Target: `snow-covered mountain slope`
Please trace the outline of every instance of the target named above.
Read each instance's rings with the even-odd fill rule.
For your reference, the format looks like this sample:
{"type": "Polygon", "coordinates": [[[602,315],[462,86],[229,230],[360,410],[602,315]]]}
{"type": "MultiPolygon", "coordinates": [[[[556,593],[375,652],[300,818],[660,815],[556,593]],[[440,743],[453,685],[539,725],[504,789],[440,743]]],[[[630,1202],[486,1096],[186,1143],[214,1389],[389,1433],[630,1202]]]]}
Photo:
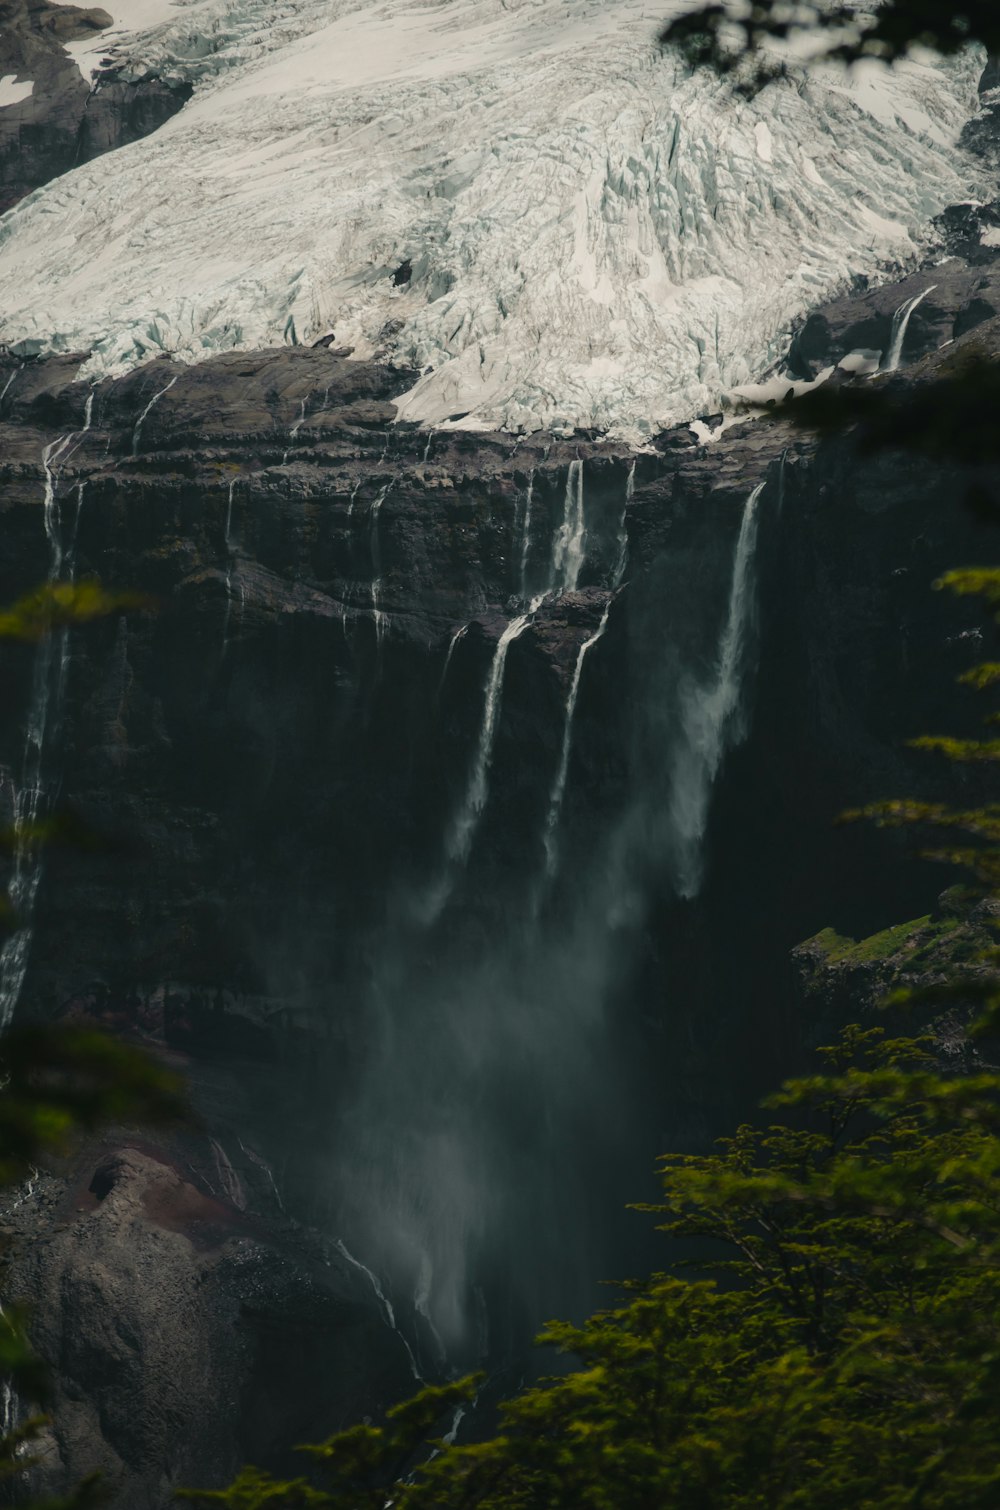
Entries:
{"type": "Polygon", "coordinates": [[[196,81],[194,99],[155,135],[77,169],[32,195],[0,221],[0,317],[4,340],[60,350],[90,349],[89,373],[117,372],[164,350],[190,360],[219,349],[316,338],[331,328],[362,355],[383,352],[424,372],[402,405],[404,417],[435,425],[462,414],[464,425],[584,425],[637,433],[714,408],[725,389],[753,380],[775,359],[791,321],[855,274],[914,256],[937,210],[974,190],[973,171],[955,144],[975,104],[980,58],[908,64],[896,73],[825,74],[804,84],[778,83],[748,104],[707,74],[689,75],[653,43],[670,0],[280,0],[200,0],[172,7],[164,0],[122,0],[118,25],[129,24],[129,5],[148,28],[127,43],[133,62],[196,81]]]}

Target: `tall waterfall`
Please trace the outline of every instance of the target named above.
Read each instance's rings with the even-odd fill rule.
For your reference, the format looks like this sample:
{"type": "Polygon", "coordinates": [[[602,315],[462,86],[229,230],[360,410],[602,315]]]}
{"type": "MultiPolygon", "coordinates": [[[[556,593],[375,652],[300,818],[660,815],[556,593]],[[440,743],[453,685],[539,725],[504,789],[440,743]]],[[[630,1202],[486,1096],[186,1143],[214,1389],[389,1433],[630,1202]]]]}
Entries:
{"type": "Polygon", "coordinates": [[[893,374],[900,368],[905,339],[912,314],[920,304],[938,285],[930,285],[921,292],[903,303],[896,311],[893,317],[889,347],[879,371],[884,374],[893,374]]]}
{"type": "Polygon", "coordinates": [[[583,461],[578,459],[570,463],[567,478],[563,520],[554,542],[551,575],[551,591],[570,592],[575,591],[584,562],[586,550],[586,526],[584,506],[584,482],[583,461]]]}
{"type": "Polygon", "coordinates": [[[226,601],[223,627],[222,652],[224,657],[228,647],[232,605],[232,583],[234,560],[232,529],[233,500],[237,479],[233,478],[229,482],[224,535],[224,546],[226,557],[226,572],[225,581],[226,601]]]}
{"type": "Polygon", "coordinates": [[[528,600],[527,580],[530,555],[532,516],[535,472],[533,467],[530,473],[524,501],[524,513],[521,528],[520,567],[520,595],[523,602],[528,600]]]}
{"type": "MultiPolygon", "coordinates": [[[[36,830],[48,797],[46,765],[49,744],[61,717],[69,659],[69,626],[64,626],[57,632],[44,634],[36,651],[20,776],[14,785],[13,799],[15,839],[12,868],[7,890],[9,905],[19,925],[0,948],[0,1031],[9,1025],[17,1006],[25,978],[33,929],[33,911],[42,875],[43,854],[36,830]]],[[[63,574],[71,582],[75,575],[75,553],[85,484],[77,485],[74,524],[68,541],[64,546],[62,521],[57,492],[59,463],[66,461],[91,425],[93,392],[87,398],[83,429],[67,434],[45,448],[41,457],[44,478],[43,517],[50,555],[47,582],[53,586],[63,574]]]]}
{"type": "MultiPolygon", "coordinates": [[[[527,609],[508,624],[498,639],[487,677],[479,736],[465,793],[448,831],[445,852],[449,864],[463,864],[468,860],[474,836],[488,797],[490,769],[502,699],[506,663],[510,646],[523,634],[546,599],[559,597],[576,589],[585,562],[587,535],[584,502],[584,467],[581,459],[569,463],[563,503],[563,515],[554,537],[547,590],[532,598],[527,609]]],[[[522,596],[527,565],[533,486],[533,473],[526,498],[521,559],[522,596]]],[[[450,890],[448,886],[438,894],[445,897],[450,890]]]]}
{"type": "Polygon", "coordinates": [[[581,644],[577,656],[567,699],[559,761],[550,793],[543,837],[545,856],[544,877],[548,882],[555,874],[558,858],[558,828],[565,791],[572,743],[574,718],[585,659],[590,650],[601,640],[607,627],[611,604],[610,599],[605,606],[598,627],[592,635],[581,644]]]}
{"type": "Polygon", "coordinates": [[[754,612],[753,568],[758,528],[758,505],[765,483],[754,489],[745,502],[735,552],[726,612],[711,678],[703,683],[688,680],[681,690],[680,737],[675,749],[671,772],[670,816],[676,843],[677,888],[682,896],[692,897],[700,886],[703,866],[702,843],[706,827],[712,786],[727,744],[739,735],[746,643],[754,612]]]}
{"type": "Polygon", "coordinates": [[[446,855],[449,862],[462,864],[468,859],[474,835],[487,800],[489,775],[502,696],[507,655],[510,647],[529,625],[542,599],[536,598],[527,612],[520,615],[508,624],[499,638],[492,659],[486,685],[483,713],[476,749],[464,797],[450,826],[446,841],[446,855]]]}
{"type": "MultiPolygon", "coordinates": [[[[534,480],[531,554],[540,575],[489,648],[467,758],[450,756],[458,790],[442,792],[442,830],[415,853],[411,869],[388,868],[382,905],[368,923],[349,976],[359,1013],[355,1047],[330,1140],[331,1225],[396,1304],[392,1323],[407,1333],[418,1360],[445,1353],[447,1368],[477,1367],[486,1335],[491,1359],[546,1315],[600,1303],[592,1281],[620,1273],[615,1255],[634,1240],[616,1222],[627,1168],[642,1199],[644,1159],[652,1168],[654,1133],[636,1104],[635,1034],[622,1035],[621,1014],[648,948],[650,912],[696,890],[713,784],[726,749],[740,734],[754,646],[755,564],[760,488],[744,499],[730,535],[718,543],[713,519],[662,532],[659,561],[614,593],[636,477],[623,468],[618,495],[597,490],[586,515],[585,468],[574,461],[553,496],[534,480]],[[581,711],[592,681],[596,708],[617,697],[625,727],[612,746],[617,762],[584,830],[568,823],[581,711]],[[606,585],[597,615],[574,647],[563,697],[553,707],[545,659],[580,609],[557,610],[560,597],[587,581],[587,528],[601,545],[606,585]],[[552,769],[540,791],[535,753],[500,741],[511,677],[523,672],[537,682],[534,715],[554,722],[552,769]],[[708,549],[710,572],[688,571],[689,552],[708,549]],[[538,633],[538,656],[511,656],[515,645],[538,633]],[[541,540],[542,500],[557,512],[541,540]],[[478,843],[490,810],[490,846],[478,843]]],[[[461,643],[464,676],[483,642],[460,624],[438,654],[449,667],[461,643]]],[[[516,591],[523,577],[527,496],[518,504],[510,573],[516,591]]]]}
{"type": "Polygon", "coordinates": [[[447,679],[448,673],[457,645],[467,635],[469,624],[467,623],[459,626],[454,630],[450,638],[436,692],[436,698],[440,699],[447,679]]]}
{"type": "Polygon", "coordinates": [[[379,529],[379,516],[382,505],[392,484],[385,484],[373,500],[370,511],[369,522],[369,539],[372,570],[371,591],[372,611],[377,643],[380,649],[388,626],[388,617],[381,607],[382,571],[382,562],[379,529]]]}
{"type": "Polygon", "coordinates": [[[610,580],[612,588],[616,590],[623,584],[628,564],[628,514],[634,497],[636,463],[634,459],[627,475],[625,494],[619,525],[617,553],[610,580]]]}

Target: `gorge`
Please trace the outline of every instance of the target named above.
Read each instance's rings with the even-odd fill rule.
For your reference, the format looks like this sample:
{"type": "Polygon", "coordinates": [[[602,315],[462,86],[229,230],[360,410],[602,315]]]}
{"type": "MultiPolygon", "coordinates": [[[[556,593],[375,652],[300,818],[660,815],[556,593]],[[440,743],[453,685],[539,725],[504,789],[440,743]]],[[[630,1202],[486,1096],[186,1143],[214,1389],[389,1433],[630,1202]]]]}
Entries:
{"type": "MultiPolygon", "coordinates": [[[[198,1123],[164,1139],[121,1128],[16,1194],[6,1210],[11,1289],[34,1305],[36,1343],[57,1374],[52,1434],[34,1485],[52,1492],[100,1466],[129,1510],[160,1510],[177,1484],[222,1482],[245,1457],[282,1468],[294,1443],[375,1413],[421,1379],[482,1365],[497,1396],[532,1368],[528,1342],[542,1320],[600,1305],[603,1282],[652,1268],[658,1240],[624,1204],[650,1198],[658,1153],[705,1147],[801,1060],[816,1036],[789,951],[827,926],[858,936],[932,909],[939,884],[890,837],[833,822],[849,804],[934,791],[938,773],[904,742],[917,733],[974,726],[976,711],[953,686],[981,623],[975,609],[929,591],[941,571],[989,551],[983,524],[954,501],[967,485],[996,491],[996,475],[808,436],[766,416],[766,400],[817,380],[917,386],[1000,343],[1000,216],[960,192],[993,172],[992,97],[966,99],[981,58],[913,87],[933,92],[925,119],[894,117],[895,161],[858,102],[817,99],[897,207],[921,183],[906,235],[872,225],[872,247],[859,248],[857,210],[823,195],[800,222],[779,179],[748,219],[823,252],[762,274],[753,310],[710,268],[719,214],[690,219],[678,242],[699,265],[677,294],[685,315],[636,359],[652,328],[595,295],[585,321],[567,293],[531,360],[525,335],[548,293],[524,277],[519,308],[485,340],[475,281],[496,272],[496,242],[468,219],[466,284],[370,214],[386,244],[336,312],[313,306],[322,259],[288,291],[275,269],[289,227],[266,216],[257,271],[266,299],[227,272],[199,309],[163,221],[136,253],[98,258],[89,236],[137,237],[136,209],[188,120],[208,110],[228,49],[251,47],[252,7],[215,51],[151,35],[147,81],[194,97],[147,139],[77,167],[0,220],[0,289],[7,345],[0,359],[0,596],[8,603],[42,582],[92,578],[143,596],[149,607],[2,652],[4,809],[23,826],[49,810],[69,811],[105,842],[89,850],[16,848],[9,890],[23,924],[0,953],[0,1016],[89,1020],[152,1046],[189,1076],[198,1123]],[[628,379],[579,362],[578,337],[602,349],[605,316],[625,320],[628,379]],[[854,259],[827,275],[834,221],[854,259]],[[52,213],[75,221],[66,245],[47,246],[52,213]],[[446,355],[444,316],[463,329],[446,355]]],[[[503,80],[544,23],[550,7],[526,4],[489,23],[503,80]]],[[[802,105],[792,90],[750,106],[751,177],[775,161],[771,125],[802,105]]],[[[570,216],[570,242],[592,295],[619,255],[570,216]]],[[[477,160],[439,201],[493,193],[477,160]]],[[[258,57],[230,59],[238,89],[267,74],[258,57]]],[[[304,3],[285,16],[295,48],[316,19],[304,3]]],[[[339,7],[335,25],[377,25],[360,4],[339,7]]],[[[400,87],[393,141],[419,105],[400,87]]],[[[456,68],[445,104],[475,106],[456,68]]],[[[209,230],[187,227],[200,259],[212,255],[209,230]]]]}

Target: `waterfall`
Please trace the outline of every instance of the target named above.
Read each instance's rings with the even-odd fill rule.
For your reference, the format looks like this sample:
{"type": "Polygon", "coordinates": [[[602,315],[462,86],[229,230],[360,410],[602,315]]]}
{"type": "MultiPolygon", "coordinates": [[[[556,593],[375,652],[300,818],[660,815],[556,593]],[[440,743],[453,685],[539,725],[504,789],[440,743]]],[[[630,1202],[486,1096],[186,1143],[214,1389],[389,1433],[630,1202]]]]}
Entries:
{"type": "Polygon", "coordinates": [[[617,590],[623,582],[628,563],[628,513],[634,496],[636,463],[634,459],[627,476],[624,502],[619,524],[617,554],[610,581],[612,589],[617,590]]]}
{"type": "Polygon", "coordinates": [[[0,393],[0,405],[21,369],[19,365],[11,371],[0,393]]]}
{"type": "Polygon", "coordinates": [[[550,590],[560,595],[575,591],[585,558],[586,532],[584,509],[583,462],[578,459],[570,463],[567,478],[563,521],[554,543],[551,572],[550,590]]]}
{"type": "Polygon", "coordinates": [[[349,496],[349,501],[347,515],[349,519],[353,516],[355,500],[361,485],[361,479],[355,485],[349,496]]]}
{"type": "MultiPolygon", "coordinates": [[[[531,599],[525,612],[509,622],[497,642],[487,678],[479,737],[464,797],[452,821],[446,838],[445,851],[449,865],[466,864],[488,795],[491,764],[502,699],[507,656],[511,645],[524,632],[545,600],[574,591],[585,560],[586,530],[584,509],[583,462],[577,458],[569,464],[564,498],[563,519],[554,539],[548,588],[531,599]]],[[[533,476],[532,472],[526,502],[521,561],[522,595],[524,591],[529,539],[533,476]]],[[[449,896],[452,885],[447,877],[434,889],[426,914],[434,918],[449,896]]]]}
{"type": "Polygon", "coordinates": [[[427,465],[435,435],[435,431],[432,427],[429,432],[422,458],[422,464],[427,465]]]}
{"type": "Polygon", "coordinates": [[[388,626],[388,617],[382,610],[380,605],[382,582],[382,565],[379,532],[379,515],[381,507],[392,485],[387,483],[383,487],[373,501],[370,509],[369,536],[372,570],[371,592],[372,608],[377,643],[380,649],[388,626]]]}
{"type": "MultiPolygon", "coordinates": [[[[0,1387],[0,1434],[5,1438],[15,1432],[20,1423],[21,1411],[21,1402],[19,1394],[8,1376],[3,1381],[0,1387]]],[[[0,1301],[0,1317],[5,1323],[8,1319],[3,1304],[0,1301]]],[[[23,1444],[15,1450],[15,1456],[20,1456],[25,1450],[23,1444]]]]}
{"type": "Polygon", "coordinates": [[[146,418],[154,406],[165,393],[171,389],[178,380],[179,374],[176,374],[163,388],[154,394],[138,417],[133,431],[132,448],[132,454],[133,458],[137,457],[138,453],[140,435],[142,426],[146,418]]]}
{"type": "Polygon", "coordinates": [[[463,800],[451,824],[446,843],[446,854],[449,862],[464,864],[468,858],[475,833],[487,800],[491,765],[499,713],[501,705],[506,662],[509,648],[530,624],[541,599],[535,599],[527,612],[510,621],[498,639],[487,679],[482,720],[473,764],[463,800]]]}
{"type": "Polygon", "coordinates": [[[520,558],[520,596],[523,601],[528,601],[527,578],[531,540],[531,527],[535,471],[532,467],[529,476],[528,486],[525,497],[525,507],[522,531],[520,558]]]}
{"type": "Polygon", "coordinates": [[[232,581],[234,558],[232,543],[232,516],[234,492],[237,479],[233,478],[229,483],[224,536],[224,543],[227,561],[225,582],[226,596],[226,604],[223,628],[222,651],[223,657],[228,647],[232,602],[232,581]]]}
{"type": "Polygon", "coordinates": [[[436,693],[436,699],[440,698],[446,681],[449,668],[457,645],[466,635],[469,627],[467,623],[455,629],[451,636],[436,693]]]}
{"type": "Polygon", "coordinates": [[[558,827],[565,790],[572,744],[573,723],[585,658],[588,653],[603,637],[608,623],[611,604],[610,599],[604,609],[599,625],[592,635],[580,645],[567,699],[560,756],[550,795],[544,831],[545,862],[544,877],[548,882],[555,874],[558,856],[558,827]]]}
{"type": "MultiPolygon", "coordinates": [[[[12,914],[19,925],[0,948],[0,1031],[9,1025],[17,1006],[25,977],[32,934],[32,915],[41,877],[43,855],[35,831],[46,795],[44,764],[47,740],[60,717],[68,668],[69,626],[64,626],[57,635],[50,632],[42,637],[35,656],[20,779],[14,789],[14,855],[7,893],[12,914]]],[[[83,430],[65,435],[44,448],[41,459],[44,479],[43,518],[50,554],[48,584],[57,582],[65,564],[68,581],[75,579],[75,551],[83,494],[83,483],[78,485],[75,523],[68,553],[64,551],[59,504],[56,495],[58,463],[66,458],[74,443],[91,427],[92,393],[86,405],[83,430]]]]}
{"type": "Polygon", "coordinates": [[[435,1361],[439,1368],[445,1364],[447,1357],[447,1350],[433,1320],[430,1306],[433,1277],[433,1267],[430,1257],[426,1254],[422,1254],[414,1297],[414,1309],[416,1314],[422,1318],[429,1331],[436,1355],[435,1361]]]}
{"type": "Polygon", "coordinates": [[[345,1260],[365,1276],[375,1296],[387,1325],[400,1338],[406,1351],[414,1379],[421,1384],[425,1382],[419,1371],[411,1346],[397,1324],[393,1307],[377,1277],[371,1269],[351,1254],[342,1240],[338,1238],[335,1246],[345,1260]]]}
{"type": "Polygon", "coordinates": [[[745,503],[736,547],[726,613],[716,657],[714,674],[706,686],[689,683],[682,689],[680,713],[680,740],[674,752],[670,789],[670,816],[676,847],[678,892],[685,897],[695,896],[701,881],[702,847],[712,786],[727,745],[742,733],[738,724],[743,686],[746,640],[754,612],[753,565],[757,537],[758,503],[765,486],[763,482],[750,494],[745,503]]]}
{"type": "Polygon", "coordinates": [[[893,317],[890,341],[888,352],[879,370],[880,374],[893,374],[899,369],[906,335],[911,316],[918,306],[938,285],[930,285],[921,292],[901,305],[896,311],[893,317]]]}
{"type": "Polygon", "coordinates": [[[289,433],[289,445],[285,450],[282,457],[282,467],[286,464],[291,450],[299,430],[304,422],[306,417],[307,396],[300,401],[300,413],[298,418],[291,427],[289,433]]]}

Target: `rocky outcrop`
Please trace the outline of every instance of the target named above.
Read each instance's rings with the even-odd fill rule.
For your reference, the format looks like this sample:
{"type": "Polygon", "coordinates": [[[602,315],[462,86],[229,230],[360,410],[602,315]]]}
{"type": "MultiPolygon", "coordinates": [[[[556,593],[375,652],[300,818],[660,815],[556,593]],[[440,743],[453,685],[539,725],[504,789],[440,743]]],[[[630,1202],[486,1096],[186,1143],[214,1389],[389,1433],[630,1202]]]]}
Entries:
{"type": "Polygon", "coordinates": [[[98,1470],[117,1503],[131,1510],[162,1510],[178,1486],[218,1486],[246,1460],[294,1472],[293,1444],[348,1424],[364,1413],[379,1414],[414,1382],[402,1340],[385,1325],[366,1283],[341,1254],[305,1235],[276,1208],[272,1182],[262,1163],[235,1141],[235,1166],[218,1141],[189,1137],[150,1145],[123,1133],[79,1150],[70,1167],[38,1174],[2,1213],[6,1239],[16,1253],[5,1276],[5,1294],[15,1293],[31,1306],[33,1343],[53,1367],[52,1427],[41,1440],[31,1482],[35,1492],[57,1491],[84,1474],[98,1470]]]}
{"type": "Polygon", "coordinates": [[[85,78],[63,44],[110,27],[113,18],[100,7],[82,8],[51,3],[47,0],[4,0],[0,5],[0,75],[31,86],[30,93],[6,105],[0,99],[0,214],[9,209],[28,193],[80,164],[151,133],[177,112],[191,95],[191,86],[179,80],[165,80],[149,70],[139,79],[112,57],[106,58],[95,80],[85,78]]]}

